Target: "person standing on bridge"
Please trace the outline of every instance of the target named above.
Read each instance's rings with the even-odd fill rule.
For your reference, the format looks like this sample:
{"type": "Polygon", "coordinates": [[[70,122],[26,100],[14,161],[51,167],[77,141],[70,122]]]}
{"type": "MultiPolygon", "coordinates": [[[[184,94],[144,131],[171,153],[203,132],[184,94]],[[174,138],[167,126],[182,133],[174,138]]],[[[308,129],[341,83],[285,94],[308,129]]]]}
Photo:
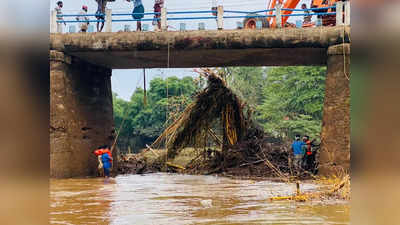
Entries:
{"type": "Polygon", "coordinates": [[[303,24],[310,24],[311,22],[312,16],[307,8],[307,5],[306,4],[302,4],[301,7],[304,11],[305,16],[304,17],[303,24]]]}
{"type": "MultiPolygon", "coordinates": [[[[137,21],[137,31],[142,31],[141,20],[144,16],[144,7],[142,3],[142,0],[133,0],[134,4],[134,7],[132,15],[133,19],[137,21]]],[[[126,0],[129,2],[131,2],[131,0],[126,0]]]]}
{"type": "Polygon", "coordinates": [[[96,15],[96,19],[100,21],[98,22],[97,23],[97,32],[102,32],[102,31],[104,27],[105,21],[105,10],[107,2],[107,0],[96,0],[97,4],[98,4],[98,8],[95,14],[96,15]],[[101,20],[101,26],[99,29],[100,22],[101,20]]]}
{"type": "MultiPolygon", "coordinates": [[[[64,20],[62,14],[63,16],[62,10],[63,6],[63,2],[62,1],[58,1],[56,4],[55,10],[57,15],[57,20],[62,21],[66,27],[66,22],[64,20]]],[[[57,31],[58,33],[62,33],[62,26],[57,26],[57,31]]]]}
{"type": "Polygon", "coordinates": [[[157,25],[156,29],[161,30],[161,19],[160,21],[161,15],[161,8],[162,8],[164,4],[164,0],[155,0],[154,9],[154,19],[152,24],[155,25],[157,25]]]}
{"type": "Polygon", "coordinates": [[[80,29],[80,32],[86,33],[86,32],[88,28],[89,22],[88,22],[89,20],[87,16],[88,7],[85,5],[83,5],[82,8],[82,10],[76,18],[77,21],[80,21],[79,25],[80,29]]]}

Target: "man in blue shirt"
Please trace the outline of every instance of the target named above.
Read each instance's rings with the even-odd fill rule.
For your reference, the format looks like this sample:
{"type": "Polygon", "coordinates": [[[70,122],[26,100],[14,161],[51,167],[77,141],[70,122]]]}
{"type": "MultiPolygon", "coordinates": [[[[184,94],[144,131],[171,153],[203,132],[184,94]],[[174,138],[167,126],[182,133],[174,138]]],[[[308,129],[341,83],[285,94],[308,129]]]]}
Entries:
{"type": "Polygon", "coordinates": [[[297,174],[300,170],[302,166],[302,163],[304,155],[304,150],[303,146],[307,145],[306,144],[306,143],[300,140],[300,135],[296,135],[295,138],[295,140],[292,145],[292,149],[294,154],[294,161],[293,163],[297,174]]]}

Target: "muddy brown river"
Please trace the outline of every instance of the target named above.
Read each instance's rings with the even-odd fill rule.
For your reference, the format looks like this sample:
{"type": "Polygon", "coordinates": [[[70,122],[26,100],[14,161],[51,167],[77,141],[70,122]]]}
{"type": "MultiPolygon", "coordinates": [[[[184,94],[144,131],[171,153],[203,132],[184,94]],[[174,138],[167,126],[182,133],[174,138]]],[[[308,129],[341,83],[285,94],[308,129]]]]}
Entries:
{"type": "MultiPolygon", "coordinates": [[[[210,176],[196,176],[158,173],[158,174],[119,176],[107,180],[103,178],[50,180],[50,224],[88,224],[141,225],[216,224],[220,225],[243,224],[350,224],[350,208],[348,203],[336,202],[332,203],[310,202],[301,203],[295,202],[269,202],[268,197],[293,194],[296,186],[282,183],[267,181],[239,180],[222,177],[210,176]]],[[[312,190],[318,187],[312,184],[302,184],[302,190],[312,190]]]]}

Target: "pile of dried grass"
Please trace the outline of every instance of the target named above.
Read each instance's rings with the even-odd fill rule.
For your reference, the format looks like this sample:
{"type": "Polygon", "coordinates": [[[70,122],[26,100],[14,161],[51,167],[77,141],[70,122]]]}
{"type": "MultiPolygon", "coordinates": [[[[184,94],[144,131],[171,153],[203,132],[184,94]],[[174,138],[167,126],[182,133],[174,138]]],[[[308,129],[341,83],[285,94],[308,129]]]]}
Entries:
{"type": "Polygon", "coordinates": [[[165,130],[153,144],[152,146],[156,148],[161,146],[165,142],[168,149],[168,157],[173,158],[185,147],[190,147],[201,148],[205,146],[208,140],[208,136],[212,133],[211,129],[217,121],[221,121],[223,129],[223,143],[225,147],[234,145],[243,138],[246,128],[246,122],[243,113],[244,104],[240,100],[226,85],[222,78],[215,71],[208,69],[204,69],[198,72],[208,80],[208,86],[200,93],[196,96],[194,102],[189,105],[183,112],[178,119],[169,126],[165,130]]]}
{"type": "Polygon", "coordinates": [[[169,126],[153,144],[152,146],[156,148],[160,147],[164,142],[168,148],[168,158],[174,158],[184,147],[206,148],[207,143],[210,139],[214,139],[216,144],[222,146],[222,152],[216,151],[212,157],[196,157],[188,164],[186,172],[206,174],[225,172],[233,175],[256,176],[271,176],[286,177],[289,172],[289,155],[283,145],[272,138],[266,137],[262,129],[256,126],[251,119],[251,113],[247,109],[247,116],[244,115],[245,105],[228,87],[217,71],[206,69],[202,69],[199,73],[208,80],[208,86],[196,96],[194,101],[185,109],[178,119],[169,126]],[[222,140],[218,140],[215,133],[212,129],[218,122],[222,128],[222,140]]]}

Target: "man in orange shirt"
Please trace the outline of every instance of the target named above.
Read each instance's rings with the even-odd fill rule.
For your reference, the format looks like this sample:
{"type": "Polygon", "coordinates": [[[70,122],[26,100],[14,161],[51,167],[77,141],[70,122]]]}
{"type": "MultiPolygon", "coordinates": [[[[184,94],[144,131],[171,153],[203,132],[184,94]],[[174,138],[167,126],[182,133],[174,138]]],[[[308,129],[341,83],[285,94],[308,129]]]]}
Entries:
{"type": "Polygon", "coordinates": [[[316,156],[315,158],[316,152],[311,148],[315,146],[314,142],[315,140],[316,139],[311,140],[310,141],[309,136],[305,135],[303,138],[303,142],[305,143],[306,150],[305,148],[304,161],[303,159],[304,165],[304,169],[309,172],[314,173],[316,169],[315,160],[316,156]]]}
{"type": "Polygon", "coordinates": [[[109,151],[109,146],[106,145],[98,147],[99,148],[94,151],[94,153],[98,158],[99,162],[99,166],[98,168],[100,172],[100,175],[104,170],[104,176],[109,177],[112,167],[112,154],[110,150],[109,151]]]}

